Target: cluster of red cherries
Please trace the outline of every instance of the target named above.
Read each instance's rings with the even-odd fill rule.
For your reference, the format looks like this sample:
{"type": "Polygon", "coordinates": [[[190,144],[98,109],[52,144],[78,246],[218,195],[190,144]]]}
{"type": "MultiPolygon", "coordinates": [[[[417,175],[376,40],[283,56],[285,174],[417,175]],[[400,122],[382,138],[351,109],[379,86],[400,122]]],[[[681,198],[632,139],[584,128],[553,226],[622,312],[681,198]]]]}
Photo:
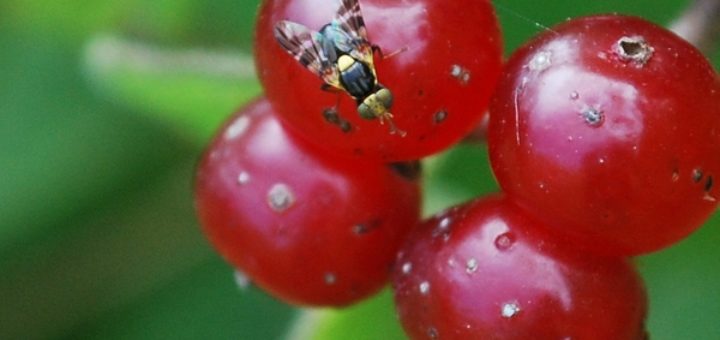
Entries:
{"type": "Polygon", "coordinates": [[[642,282],[629,258],[671,246],[694,231],[716,210],[720,193],[715,181],[720,179],[720,79],[702,54],[675,34],[639,18],[615,15],[575,18],[543,32],[503,61],[500,30],[490,0],[361,0],[360,5],[369,40],[384,51],[403,50],[387,59],[376,54],[373,67],[379,82],[393,93],[392,121],[404,134],[390,133],[387,125],[359,117],[357,99],[341,92],[321,91],[323,81],[286,52],[273,34],[277,21],[295,22],[316,31],[336,18],[341,1],[313,0],[265,0],[259,9],[255,48],[258,74],[266,95],[238,111],[217,134],[198,167],[195,190],[197,210],[207,236],[222,255],[261,288],[289,304],[342,307],[363,300],[391,281],[400,322],[412,339],[646,339],[647,296],[642,282]],[[453,146],[479,125],[487,118],[487,143],[492,168],[502,193],[474,200],[422,220],[419,159],[453,146]]]}

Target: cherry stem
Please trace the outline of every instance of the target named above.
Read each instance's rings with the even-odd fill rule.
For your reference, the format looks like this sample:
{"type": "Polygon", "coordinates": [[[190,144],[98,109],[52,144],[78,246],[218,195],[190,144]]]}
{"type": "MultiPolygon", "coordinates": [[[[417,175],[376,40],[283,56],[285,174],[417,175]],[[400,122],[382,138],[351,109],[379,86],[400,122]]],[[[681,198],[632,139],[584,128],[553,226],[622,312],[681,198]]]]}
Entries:
{"type": "Polygon", "coordinates": [[[675,21],[670,24],[669,29],[679,35],[702,51],[705,55],[710,56],[717,49],[720,38],[720,0],[694,0],[690,4],[675,21]]]}

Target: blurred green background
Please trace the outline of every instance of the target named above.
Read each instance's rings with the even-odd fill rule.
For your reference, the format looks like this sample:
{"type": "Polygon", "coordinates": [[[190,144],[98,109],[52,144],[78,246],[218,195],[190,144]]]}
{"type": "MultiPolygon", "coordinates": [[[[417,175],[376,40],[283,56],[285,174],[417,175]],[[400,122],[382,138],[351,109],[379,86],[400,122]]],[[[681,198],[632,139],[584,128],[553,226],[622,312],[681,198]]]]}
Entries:
{"type": "MultiPolygon", "coordinates": [[[[284,339],[376,339],[403,338],[394,320],[387,293],[348,311],[303,311],[283,305],[252,287],[238,287],[231,269],[210,249],[194,218],[191,187],[194,163],[217,125],[236,108],[262,91],[254,77],[251,56],[252,29],[258,0],[89,1],[5,0],[0,2],[0,268],[0,339],[96,338],[109,339],[284,339]]],[[[651,296],[650,330],[653,339],[720,339],[720,218],[716,218],[682,244],[638,260],[651,296]]],[[[541,29],[535,22],[551,25],[572,16],[602,12],[633,13],[667,25],[687,3],[679,0],[646,0],[566,1],[497,0],[508,52],[541,29]]],[[[426,213],[495,189],[483,146],[462,146],[427,161],[426,213]]]]}

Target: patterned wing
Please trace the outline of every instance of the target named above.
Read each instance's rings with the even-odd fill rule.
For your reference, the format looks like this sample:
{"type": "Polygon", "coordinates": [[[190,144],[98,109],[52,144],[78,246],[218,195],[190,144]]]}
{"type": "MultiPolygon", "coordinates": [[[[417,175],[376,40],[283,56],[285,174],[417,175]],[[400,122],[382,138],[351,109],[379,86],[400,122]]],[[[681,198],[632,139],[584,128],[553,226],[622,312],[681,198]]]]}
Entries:
{"type": "Polygon", "coordinates": [[[335,19],[338,24],[357,41],[369,44],[367,36],[367,32],[358,1],[359,0],[341,0],[341,5],[337,12],[335,19]]]}
{"type": "Polygon", "coordinates": [[[323,37],[320,33],[312,31],[305,26],[292,22],[282,20],[275,25],[274,34],[278,43],[304,67],[320,77],[326,83],[337,88],[341,88],[339,82],[339,74],[336,66],[325,53],[323,49],[323,37]]]}
{"type": "Polygon", "coordinates": [[[336,16],[333,23],[337,25],[351,37],[351,42],[356,52],[350,54],[357,59],[372,62],[372,48],[367,36],[367,32],[360,8],[358,0],[341,0],[341,5],[337,12],[336,16]]]}

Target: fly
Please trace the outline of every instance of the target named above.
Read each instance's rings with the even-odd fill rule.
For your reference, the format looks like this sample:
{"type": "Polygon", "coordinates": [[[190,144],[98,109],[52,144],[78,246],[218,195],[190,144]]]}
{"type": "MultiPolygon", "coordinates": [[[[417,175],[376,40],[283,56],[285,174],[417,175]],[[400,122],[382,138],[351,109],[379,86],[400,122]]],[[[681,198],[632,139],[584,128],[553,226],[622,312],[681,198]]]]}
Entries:
{"type": "Polygon", "coordinates": [[[356,101],[358,114],[365,119],[379,119],[381,124],[388,122],[390,126],[390,133],[405,136],[405,132],[396,127],[390,109],[393,103],[393,96],[389,89],[378,82],[373,56],[375,52],[381,52],[378,46],[371,44],[367,37],[367,32],[361,12],[358,0],[341,0],[341,4],[333,20],[324,26],[317,32],[297,23],[288,21],[280,21],[275,26],[274,34],[280,45],[304,67],[320,77],[324,83],[323,90],[338,89],[347,93],[356,101]]]}

